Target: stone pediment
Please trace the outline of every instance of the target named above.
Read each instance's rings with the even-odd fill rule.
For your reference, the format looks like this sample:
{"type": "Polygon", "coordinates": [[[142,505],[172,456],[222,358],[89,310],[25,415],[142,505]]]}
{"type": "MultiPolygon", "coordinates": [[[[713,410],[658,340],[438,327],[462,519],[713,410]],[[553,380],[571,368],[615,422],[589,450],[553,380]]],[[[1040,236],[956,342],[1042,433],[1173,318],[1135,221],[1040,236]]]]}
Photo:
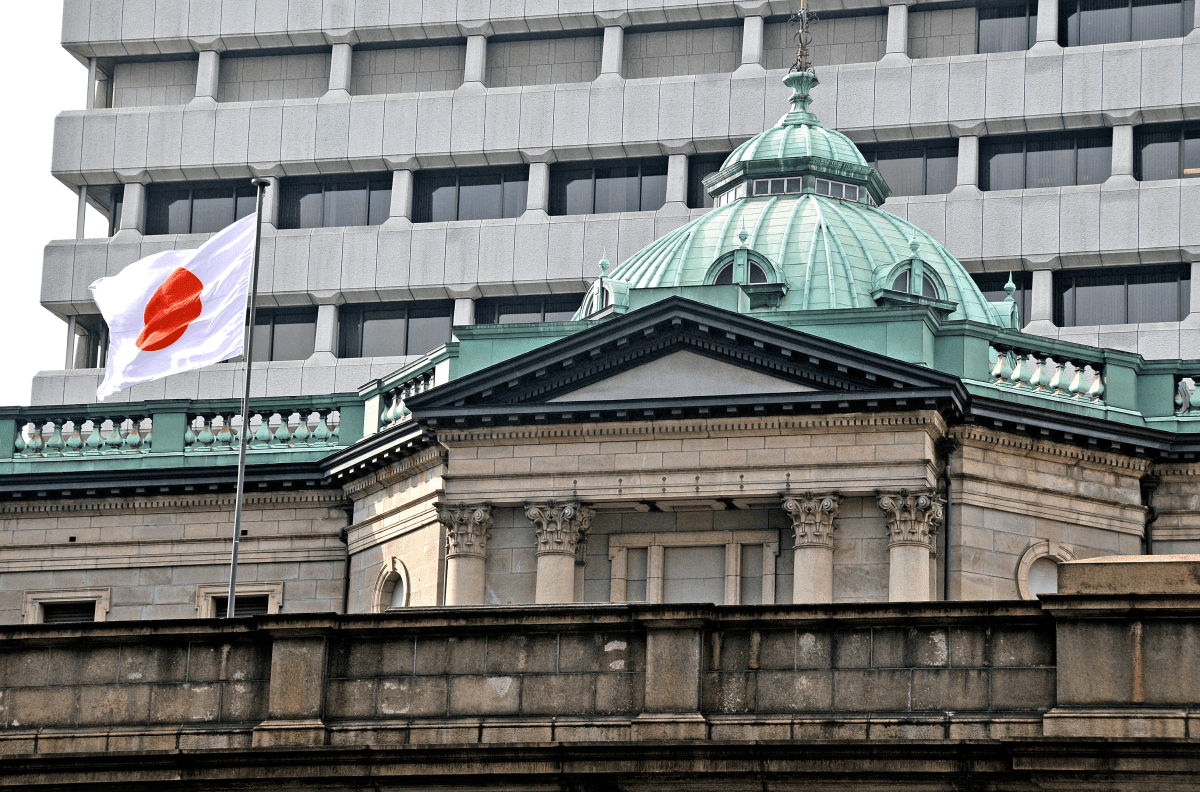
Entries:
{"type": "Polygon", "coordinates": [[[718,409],[732,415],[741,410],[793,410],[807,401],[806,413],[829,401],[834,409],[926,408],[949,400],[959,412],[968,400],[965,389],[955,377],[712,306],[674,297],[608,320],[540,348],[457,379],[413,398],[407,402],[417,420],[431,426],[495,421],[522,422],[525,414],[540,420],[551,414],[573,421],[586,409],[588,420],[603,418],[602,412],[637,410],[641,416],[665,409],[675,416],[718,409]]]}

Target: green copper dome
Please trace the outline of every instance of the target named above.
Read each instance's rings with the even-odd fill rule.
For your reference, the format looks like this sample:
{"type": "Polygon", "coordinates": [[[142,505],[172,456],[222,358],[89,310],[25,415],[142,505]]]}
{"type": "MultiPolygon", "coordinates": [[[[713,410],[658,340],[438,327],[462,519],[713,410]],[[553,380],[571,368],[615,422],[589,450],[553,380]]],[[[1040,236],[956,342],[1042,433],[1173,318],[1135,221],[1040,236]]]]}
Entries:
{"type": "Polygon", "coordinates": [[[726,160],[721,170],[704,181],[718,205],[712,211],[660,238],[604,273],[592,286],[577,316],[588,316],[611,303],[613,293],[634,289],[738,283],[757,296],[750,306],[783,310],[867,309],[886,304],[931,305],[952,319],[970,320],[1009,328],[1012,323],[1011,310],[989,304],[960,263],[942,245],[916,226],[877,207],[889,192],[886,183],[846,136],[824,128],[808,108],[808,92],[817,80],[811,72],[794,72],[784,80],[793,89],[792,110],[775,126],[739,146],[726,160]]]}

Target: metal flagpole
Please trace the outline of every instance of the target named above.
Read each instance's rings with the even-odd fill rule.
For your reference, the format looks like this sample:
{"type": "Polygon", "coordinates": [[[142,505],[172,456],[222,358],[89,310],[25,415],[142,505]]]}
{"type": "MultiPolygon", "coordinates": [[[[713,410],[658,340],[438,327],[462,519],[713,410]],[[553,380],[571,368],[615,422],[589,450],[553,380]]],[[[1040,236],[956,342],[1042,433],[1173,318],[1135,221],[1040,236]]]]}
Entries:
{"type": "Polygon", "coordinates": [[[263,178],[254,178],[251,183],[257,187],[256,216],[256,226],[248,297],[247,320],[244,338],[244,382],[241,404],[242,425],[240,435],[235,504],[235,512],[228,598],[225,618],[233,618],[235,613],[235,596],[238,554],[240,541],[248,443],[250,436],[250,418],[248,405],[250,394],[253,345],[253,331],[255,319],[263,204],[265,189],[270,180],[263,178]]]}

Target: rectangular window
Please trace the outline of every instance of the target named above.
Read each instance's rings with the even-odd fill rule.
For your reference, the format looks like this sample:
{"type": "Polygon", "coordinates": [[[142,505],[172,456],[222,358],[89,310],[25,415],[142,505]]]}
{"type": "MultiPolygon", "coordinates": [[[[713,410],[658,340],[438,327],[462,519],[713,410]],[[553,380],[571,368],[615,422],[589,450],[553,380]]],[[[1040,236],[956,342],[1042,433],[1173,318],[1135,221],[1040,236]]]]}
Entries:
{"type": "Polygon", "coordinates": [[[739,580],[740,594],[739,605],[757,605],[762,604],[763,570],[763,545],[741,545],[740,576],[739,580]]]}
{"type": "Polygon", "coordinates": [[[1135,132],[1135,177],[1142,181],[1188,178],[1200,178],[1200,125],[1141,126],[1135,132]]]}
{"type": "Polygon", "coordinates": [[[253,343],[253,361],[305,360],[315,352],[316,308],[260,310],[256,312],[253,343]]]}
{"type": "Polygon", "coordinates": [[[664,547],[663,568],[663,603],[709,603],[720,605],[725,603],[725,546],[681,546],[683,547],[664,547]]]}
{"type": "Polygon", "coordinates": [[[693,155],[688,158],[688,208],[710,208],[714,206],[713,198],[709,195],[703,183],[704,179],[710,175],[719,171],[729,154],[720,154],[716,155],[693,155]]]}
{"type": "Polygon", "coordinates": [[[569,321],[583,302],[584,294],[567,294],[563,295],[501,298],[487,298],[477,301],[475,307],[475,323],[479,325],[496,324],[524,324],[546,322],[569,321]]]}
{"type": "Polygon", "coordinates": [[[279,212],[280,227],[284,229],[378,225],[386,221],[389,215],[392,178],[390,173],[365,176],[345,175],[326,177],[285,179],[281,184],[281,200],[279,212]]]}
{"type": "Polygon", "coordinates": [[[1195,0],[1061,0],[1059,7],[1059,44],[1069,47],[1182,37],[1193,30],[1195,0]]]}
{"type": "Polygon", "coordinates": [[[897,146],[860,147],[869,165],[876,167],[891,189],[891,195],[898,196],[946,194],[953,190],[957,183],[957,141],[948,140],[897,146]]]}
{"type": "Polygon", "coordinates": [[[666,193],[667,157],[582,165],[551,166],[550,215],[566,215],[644,211],[654,211],[664,206],[666,193]]]}
{"type": "Polygon", "coordinates": [[[1005,4],[994,6],[981,6],[978,10],[978,53],[982,54],[989,53],[1028,50],[1036,41],[1037,3],[1025,3],[1005,4]]]}
{"type": "Polygon", "coordinates": [[[519,217],[526,210],[528,183],[528,166],[516,166],[508,168],[418,171],[415,179],[413,217],[414,222],[435,222],[519,217]]]}
{"type": "Polygon", "coordinates": [[[1112,132],[1068,135],[1013,136],[986,138],[980,144],[979,186],[981,190],[1012,190],[1103,183],[1111,173],[1112,132]]]}
{"type": "Polygon", "coordinates": [[[1190,265],[1148,268],[1106,269],[1056,272],[1054,278],[1055,322],[1059,327],[1124,324],[1134,324],[1181,321],[1190,311],[1190,265]]]}
{"type": "Polygon", "coordinates": [[[101,187],[89,188],[88,193],[89,198],[104,207],[103,212],[108,216],[108,237],[114,236],[120,228],[121,216],[123,201],[124,185],[119,184],[107,188],[101,187]]]}
{"type": "Polygon", "coordinates": [[[252,213],[255,209],[256,187],[244,181],[198,183],[185,185],[149,185],[146,189],[146,235],[202,233],[213,233],[252,213]]]}
{"type": "Polygon", "coordinates": [[[626,600],[632,602],[643,602],[647,600],[648,558],[648,548],[628,548],[627,553],[626,594],[626,600]]]}
{"type": "Polygon", "coordinates": [[[96,613],[96,600],[74,602],[47,602],[42,604],[42,624],[55,624],[79,622],[94,622],[96,613]]]}
{"type": "MultiPolygon", "coordinates": [[[[264,615],[269,614],[269,595],[243,595],[235,597],[234,610],[234,617],[240,617],[264,615]]],[[[213,596],[213,602],[214,614],[216,618],[226,618],[228,606],[228,596],[213,596]]]]}
{"type": "Polygon", "coordinates": [[[347,358],[421,355],[451,340],[453,303],[449,301],[430,301],[413,303],[388,303],[361,305],[343,305],[339,311],[339,357],[347,358]]]}
{"type": "MultiPolygon", "coordinates": [[[[1029,322],[1032,290],[1032,274],[1028,272],[1011,272],[1013,282],[1016,288],[1012,296],[1018,307],[1020,320],[1023,326],[1029,322]]],[[[1009,273],[989,273],[985,274],[973,274],[972,278],[984,296],[990,302],[1004,302],[1007,296],[1004,288],[1009,278],[1009,273]]]]}
{"type": "Polygon", "coordinates": [[[73,367],[77,369],[100,368],[105,367],[108,348],[108,328],[106,323],[100,315],[80,315],[76,317],[74,362],[73,367]]]}

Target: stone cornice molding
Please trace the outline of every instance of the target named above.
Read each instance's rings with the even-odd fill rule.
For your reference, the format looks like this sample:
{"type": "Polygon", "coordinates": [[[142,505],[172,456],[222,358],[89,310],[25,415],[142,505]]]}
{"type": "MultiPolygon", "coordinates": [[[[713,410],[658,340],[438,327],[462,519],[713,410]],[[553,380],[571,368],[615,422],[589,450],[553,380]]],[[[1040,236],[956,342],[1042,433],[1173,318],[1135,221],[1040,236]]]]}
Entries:
{"type": "Polygon", "coordinates": [[[346,496],[357,494],[376,486],[386,486],[417,474],[443,463],[445,450],[437,446],[432,446],[404,459],[392,463],[363,477],[350,482],[342,487],[346,496]]]}
{"type": "Polygon", "coordinates": [[[903,489],[898,492],[876,492],[879,508],[887,515],[889,547],[900,545],[921,545],[932,549],[934,538],[945,517],[945,499],[930,490],[913,492],[903,489]]]}
{"type": "Polygon", "coordinates": [[[1182,478],[1187,479],[1200,478],[1200,463],[1194,462],[1170,462],[1166,463],[1157,463],[1153,465],[1151,472],[1155,475],[1162,479],[1175,478],[1182,478]]]}
{"type": "MultiPolygon", "coordinates": [[[[136,496],[90,500],[86,499],[52,500],[21,502],[16,501],[0,504],[0,514],[16,514],[95,511],[116,512],[137,512],[151,510],[173,510],[203,508],[234,508],[236,500],[235,493],[216,493],[208,495],[170,496],[136,496]]],[[[244,497],[244,505],[276,505],[341,506],[346,502],[341,490],[286,491],[247,493],[244,497]]]]}
{"type": "Polygon", "coordinates": [[[834,525],[842,498],[838,493],[816,494],[806,492],[798,497],[783,495],[782,508],[792,518],[795,547],[822,547],[832,550],[834,525]]]}
{"type": "Polygon", "coordinates": [[[486,545],[493,522],[492,506],[486,503],[474,504],[461,503],[452,505],[435,504],[438,521],[447,529],[447,558],[458,556],[486,557],[486,545]]]}
{"type": "Polygon", "coordinates": [[[1046,456],[1093,464],[1108,468],[1117,468],[1136,473],[1146,473],[1152,464],[1149,460],[1115,453],[1089,449],[1045,440],[1037,440],[1025,436],[977,427],[960,426],[951,429],[948,436],[962,443],[971,443],[977,445],[992,445],[1019,451],[1038,453],[1046,456]]]}
{"type": "Polygon", "coordinates": [[[525,503],[525,514],[534,526],[538,542],[536,555],[561,554],[577,557],[577,548],[585,545],[586,538],[596,511],[576,501],[560,502],[550,501],[539,503],[525,503]]]}
{"type": "Polygon", "coordinates": [[[536,440],[586,440],[590,438],[603,439],[624,436],[638,436],[646,440],[648,436],[675,437],[687,435],[732,434],[757,434],[777,432],[807,433],[816,430],[852,432],[872,429],[893,430],[897,427],[921,427],[939,437],[946,433],[946,424],[943,417],[935,411],[920,411],[910,413],[848,414],[802,417],[777,417],[689,420],[649,420],[626,423],[592,423],[462,429],[442,428],[438,429],[438,441],[444,444],[468,445],[536,440]]]}

